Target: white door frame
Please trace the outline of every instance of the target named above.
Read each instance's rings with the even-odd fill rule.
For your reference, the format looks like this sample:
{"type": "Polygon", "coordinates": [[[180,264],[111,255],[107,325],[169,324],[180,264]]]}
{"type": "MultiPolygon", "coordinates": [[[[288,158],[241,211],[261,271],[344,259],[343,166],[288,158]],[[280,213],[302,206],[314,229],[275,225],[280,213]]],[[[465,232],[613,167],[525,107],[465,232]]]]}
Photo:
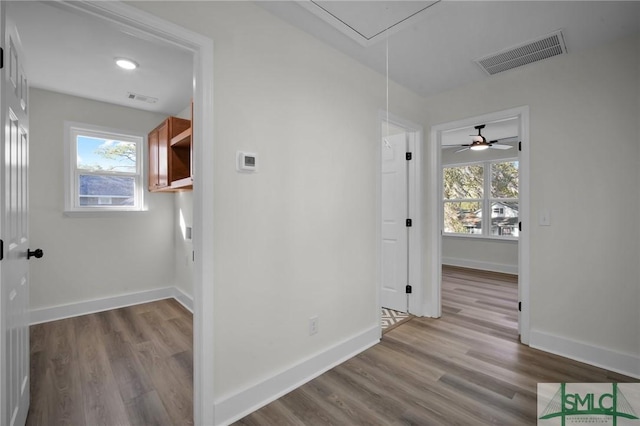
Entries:
{"type": "Polygon", "coordinates": [[[189,30],[136,8],[117,1],[97,2],[86,0],[71,2],[65,0],[62,5],[77,9],[105,20],[143,37],[151,37],[193,52],[193,79],[194,123],[193,128],[194,148],[193,169],[195,178],[194,191],[193,243],[195,254],[193,289],[194,305],[194,425],[214,425],[214,339],[213,292],[214,286],[213,263],[213,192],[214,172],[211,164],[214,156],[213,99],[213,41],[209,38],[189,30]]]}
{"type": "Polygon", "coordinates": [[[529,112],[529,111],[529,106],[524,106],[432,126],[430,134],[430,204],[431,219],[429,225],[429,232],[433,237],[431,241],[431,261],[432,269],[429,276],[431,290],[427,310],[432,317],[441,317],[441,276],[442,254],[442,225],[443,221],[441,205],[442,197],[441,172],[442,168],[441,153],[441,136],[444,131],[473,126],[479,123],[489,122],[507,118],[519,117],[519,124],[520,138],[522,146],[519,156],[519,219],[522,224],[522,230],[519,235],[518,242],[518,276],[519,298],[522,303],[522,310],[519,316],[519,327],[521,342],[525,344],[529,344],[530,324],[530,302],[529,298],[530,272],[530,229],[532,225],[530,218],[529,112]]]}
{"type": "Polygon", "coordinates": [[[410,144],[413,148],[412,159],[409,163],[408,195],[409,201],[409,216],[412,220],[412,231],[409,235],[409,277],[412,288],[412,294],[409,298],[409,312],[417,316],[424,316],[423,289],[422,224],[423,185],[422,168],[423,127],[385,111],[379,111],[380,132],[377,153],[377,205],[376,220],[377,228],[376,232],[377,240],[377,302],[378,312],[381,312],[382,253],[382,235],[380,226],[382,206],[382,170],[381,166],[382,152],[382,139],[385,135],[384,127],[387,122],[393,125],[404,129],[408,136],[410,144]]]}

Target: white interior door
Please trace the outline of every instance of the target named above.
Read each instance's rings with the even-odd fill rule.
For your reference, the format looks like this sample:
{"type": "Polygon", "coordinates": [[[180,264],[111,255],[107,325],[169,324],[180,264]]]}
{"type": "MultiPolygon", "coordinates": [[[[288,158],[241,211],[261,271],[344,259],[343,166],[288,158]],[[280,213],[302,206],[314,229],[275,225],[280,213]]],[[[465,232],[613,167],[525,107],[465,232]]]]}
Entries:
{"type": "Polygon", "coordinates": [[[407,150],[407,137],[405,133],[382,138],[381,156],[382,162],[381,195],[382,211],[381,216],[382,256],[382,274],[381,303],[382,307],[404,312],[407,311],[406,285],[408,284],[408,229],[405,222],[408,217],[408,178],[406,154],[407,150]]]}
{"type": "Polygon", "coordinates": [[[1,334],[0,340],[2,361],[1,373],[2,377],[0,423],[7,426],[24,425],[27,416],[29,404],[29,321],[28,305],[29,301],[28,280],[28,172],[28,86],[22,63],[23,55],[16,29],[3,11],[3,19],[6,19],[3,35],[4,65],[2,69],[2,145],[0,151],[0,170],[2,182],[0,186],[0,201],[2,214],[0,220],[0,237],[3,243],[3,258],[0,262],[1,334]]]}

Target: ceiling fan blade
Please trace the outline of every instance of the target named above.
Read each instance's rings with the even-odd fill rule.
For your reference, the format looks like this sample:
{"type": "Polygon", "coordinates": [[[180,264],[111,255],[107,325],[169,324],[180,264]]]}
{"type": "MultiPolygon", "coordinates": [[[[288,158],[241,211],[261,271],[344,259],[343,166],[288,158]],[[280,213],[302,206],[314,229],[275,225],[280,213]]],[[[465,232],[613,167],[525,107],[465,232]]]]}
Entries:
{"type": "Polygon", "coordinates": [[[493,144],[490,147],[490,148],[495,149],[504,150],[513,148],[513,147],[509,145],[493,144]]]}

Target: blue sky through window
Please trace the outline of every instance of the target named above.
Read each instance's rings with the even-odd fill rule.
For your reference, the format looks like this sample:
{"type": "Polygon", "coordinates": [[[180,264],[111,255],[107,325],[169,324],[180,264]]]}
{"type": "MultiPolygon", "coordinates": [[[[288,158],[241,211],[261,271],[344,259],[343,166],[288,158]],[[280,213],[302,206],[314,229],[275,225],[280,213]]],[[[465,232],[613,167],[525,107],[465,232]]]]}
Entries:
{"type": "Polygon", "coordinates": [[[132,142],[128,142],[77,135],[77,167],[81,169],[90,170],[118,171],[123,172],[135,172],[135,160],[136,144],[132,142]],[[117,147],[117,145],[127,149],[128,152],[133,154],[133,160],[124,156],[116,156],[113,158],[109,158],[99,153],[107,149],[117,147]]]}

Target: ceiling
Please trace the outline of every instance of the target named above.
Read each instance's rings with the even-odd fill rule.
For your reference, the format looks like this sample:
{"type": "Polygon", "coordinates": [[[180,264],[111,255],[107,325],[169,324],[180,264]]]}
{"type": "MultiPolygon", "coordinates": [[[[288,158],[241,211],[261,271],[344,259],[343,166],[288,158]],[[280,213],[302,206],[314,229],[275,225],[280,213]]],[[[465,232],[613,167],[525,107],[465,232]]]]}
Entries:
{"type": "Polygon", "coordinates": [[[155,112],[172,115],[177,114],[189,106],[192,95],[192,53],[153,39],[144,40],[103,21],[73,9],[65,8],[55,2],[21,1],[22,2],[7,2],[7,13],[16,23],[25,53],[25,68],[30,81],[30,86],[155,112]],[[117,56],[132,59],[140,65],[135,71],[126,71],[116,66],[114,60],[117,56]],[[158,100],[151,102],[129,98],[129,92],[158,100]]]}
{"type": "MultiPolygon", "coordinates": [[[[561,29],[568,53],[574,53],[640,32],[640,1],[611,2],[579,1],[437,1],[429,0],[399,1],[347,1],[304,0],[300,1],[256,1],[258,5],[384,75],[386,67],[386,44],[388,39],[390,79],[423,96],[428,96],[489,77],[474,60],[511,48],[561,29]]],[[[189,104],[192,90],[192,53],[151,39],[143,40],[95,18],[53,2],[7,2],[8,11],[16,20],[26,52],[26,67],[32,86],[166,114],[177,114],[189,104]],[[120,56],[131,58],[141,65],[136,71],[126,72],[116,67],[113,59],[120,56]],[[129,99],[129,92],[158,99],[155,104],[129,99]]]]}
{"type": "Polygon", "coordinates": [[[386,72],[386,40],[389,46],[389,75],[390,79],[425,97],[490,77],[474,60],[503,51],[562,29],[567,50],[571,54],[640,32],[640,1],[616,2],[610,1],[441,1],[434,3],[430,1],[304,1],[258,1],[258,5],[382,74],[386,72]],[[382,28],[390,29],[372,37],[382,28]]]}

